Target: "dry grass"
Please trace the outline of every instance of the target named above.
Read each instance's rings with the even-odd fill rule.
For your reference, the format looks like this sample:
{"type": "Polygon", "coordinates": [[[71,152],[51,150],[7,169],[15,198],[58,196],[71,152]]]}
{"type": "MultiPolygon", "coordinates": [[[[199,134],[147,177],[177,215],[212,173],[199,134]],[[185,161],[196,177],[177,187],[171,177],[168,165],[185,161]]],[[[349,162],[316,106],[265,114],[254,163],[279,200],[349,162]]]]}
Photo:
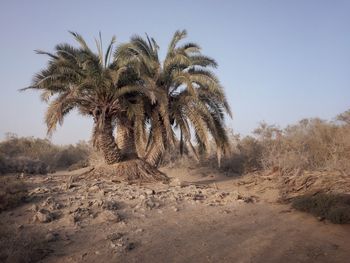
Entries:
{"type": "Polygon", "coordinates": [[[21,181],[12,176],[1,176],[0,179],[0,212],[6,210],[14,208],[24,202],[25,199],[27,195],[27,185],[25,184],[21,181]]]}
{"type": "Polygon", "coordinates": [[[23,172],[33,174],[44,174],[56,169],[79,168],[86,165],[91,149],[86,143],[82,142],[75,145],[59,146],[52,144],[49,140],[30,137],[19,138],[15,135],[9,134],[4,141],[0,142],[0,173],[14,173],[23,172]]]}
{"type": "Polygon", "coordinates": [[[292,201],[293,207],[301,211],[308,212],[322,219],[329,219],[332,223],[341,224],[345,224],[350,223],[350,195],[340,194],[337,195],[333,194],[319,194],[314,196],[310,195],[301,196],[296,198],[292,201]]]}
{"type": "Polygon", "coordinates": [[[264,169],[270,169],[274,167],[278,167],[284,172],[299,170],[340,170],[346,172],[350,172],[350,125],[324,121],[319,119],[304,119],[297,124],[289,126],[283,130],[279,130],[272,126],[262,125],[256,132],[259,142],[262,146],[263,150],[261,164],[264,169]]]}
{"type": "MultiPolygon", "coordinates": [[[[313,171],[318,171],[323,170],[332,171],[337,170],[346,173],[350,173],[350,110],[338,116],[338,121],[333,122],[316,119],[305,119],[294,125],[291,125],[283,129],[262,122],[254,132],[254,136],[248,136],[241,139],[239,135],[235,135],[231,132],[231,153],[224,157],[221,168],[223,171],[242,174],[259,170],[272,170],[279,169],[283,174],[306,170],[313,171]]],[[[215,152],[212,152],[209,159],[212,159],[209,166],[215,166],[215,152]]]]}

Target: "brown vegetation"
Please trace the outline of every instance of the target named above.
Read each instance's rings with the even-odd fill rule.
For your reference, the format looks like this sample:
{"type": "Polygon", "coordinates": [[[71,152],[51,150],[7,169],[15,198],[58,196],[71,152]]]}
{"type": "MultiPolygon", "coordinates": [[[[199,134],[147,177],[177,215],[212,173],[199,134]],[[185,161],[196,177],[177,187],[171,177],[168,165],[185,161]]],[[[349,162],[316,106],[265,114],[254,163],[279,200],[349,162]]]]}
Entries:
{"type": "Polygon", "coordinates": [[[17,180],[12,176],[1,176],[0,179],[0,213],[4,210],[10,209],[15,207],[21,204],[25,199],[27,195],[27,186],[24,182],[17,180]]]}
{"type": "Polygon", "coordinates": [[[346,116],[348,111],[338,116],[338,121],[333,122],[321,120],[317,118],[313,119],[303,119],[298,123],[281,129],[273,125],[262,123],[254,132],[254,136],[248,136],[241,139],[238,135],[231,134],[231,153],[224,158],[222,168],[227,171],[241,174],[253,171],[262,170],[271,170],[278,169],[284,174],[307,170],[312,171],[340,171],[346,173],[350,173],[350,126],[346,116]]]}
{"type": "Polygon", "coordinates": [[[313,196],[311,195],[302,196],[298,197],[293,200],[293,207],[297,209],[302,211],[311,213],[319,217],[320,220],[327,219],[334,223],[341,224],[350,223],[350,195],[318,194],[313,196]]]}
{"type": "Polygon", "coordinates": [[[60,146],[52,144],[49,140],[30,137],[26,137],[20,138],[13,134],[9,134],[4,141],[0,142],[0,174],[9,173],[43,174],[60,169],[68,169],[81,168],[88,165],[88,158],[91,150],[88,144],[84,142],[81,142],[75,145],[60,146]]]}

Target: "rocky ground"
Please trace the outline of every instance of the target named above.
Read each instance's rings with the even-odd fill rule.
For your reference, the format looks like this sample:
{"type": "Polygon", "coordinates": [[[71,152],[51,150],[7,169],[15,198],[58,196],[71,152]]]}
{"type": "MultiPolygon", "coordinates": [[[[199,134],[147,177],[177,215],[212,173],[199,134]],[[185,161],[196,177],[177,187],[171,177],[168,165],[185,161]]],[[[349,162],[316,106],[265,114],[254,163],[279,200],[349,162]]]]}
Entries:
{"type": "Polygon", "coordinates": [[[22,204],[12,209],[8,209],[0,213],[0,262],[192,262],[348,262],[350,255],[350,229],[348,225],[333,225],[326,221],[321,222],[310,215],[295,211],[288,205],[280,203],[281,188],[275,185],[282,182],[275,173],[257,176],[256,174],[244,177],[227,177],[206,169],[175,168],[165,171],[172,179],[170,184],[154,184],[132,185],[115,180],[105,179],[88,179],[80,174],[84,171],[62,172],[46,176],[24,176],[17,178],[12,175],[11,180],[18,180],[26,186],[26,194],[22,199],[22,204]]]}

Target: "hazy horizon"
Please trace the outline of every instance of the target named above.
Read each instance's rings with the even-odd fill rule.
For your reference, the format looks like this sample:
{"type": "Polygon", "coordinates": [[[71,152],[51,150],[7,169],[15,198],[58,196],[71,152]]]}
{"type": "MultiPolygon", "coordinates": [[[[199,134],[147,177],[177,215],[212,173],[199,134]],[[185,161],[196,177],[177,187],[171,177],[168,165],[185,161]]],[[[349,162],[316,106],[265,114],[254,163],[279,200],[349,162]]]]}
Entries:
{"type": "MultiPolygon", "coordinates": [[[[93,47],[95,38],[101,30],[104,43],[108,42],[112,36],[116,35],[118,43],[125,42],[134,34],[144,35],[145,32],[156,39],[161,49],[159,54],[164,55],[173,33],[178,29],[186,29],[188,33],[187,41],[196,42],[201,46],[203,53],[217,60],[219,67],[215,71],[223,85],[234,115],[232,120],[228,119],[226,124],[237,133],[248,134],[262,121],[283,127],[304,118],[315,117],[330,119],[350,108],[350,1],[248,1],[153,1],[130,1],[126,2],[112,1],[101,1],[97,3],[82,1],[62,1],[58,4],[51,4],[47,1],[0,1],[0,29],[2,34],[1,49],[1,82],[0,141],[8,131],[23,136],[32,136],[44,138],[46,134],[44,119],[46,104],[40,101],[39,92],[26,91],[20,94],[19,89],[30,85],[32,77],[47,64],[47,57],[37,55],[32,51],[36,49],[52,51],[56,44],[64,42],[75,44],[67,30],[79,32],[93,47]]],[[[51,140],[59,144],[74,143],[80,140],[89,140],[92,128],[92,120],[73,113],[66,118],[63,126],[58,128],[51,140]]]]}

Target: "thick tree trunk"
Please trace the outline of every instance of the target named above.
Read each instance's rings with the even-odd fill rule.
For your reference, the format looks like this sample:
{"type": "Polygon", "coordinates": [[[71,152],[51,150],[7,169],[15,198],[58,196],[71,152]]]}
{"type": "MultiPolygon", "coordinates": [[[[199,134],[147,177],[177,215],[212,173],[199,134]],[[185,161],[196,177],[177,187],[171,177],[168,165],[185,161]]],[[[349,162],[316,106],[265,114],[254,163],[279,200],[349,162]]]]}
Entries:
{"type": "Polygon", "coordinates": [[[99,129],[96,126],[94,133],[96,142],[99,148],[103,153],[105,160],[108,165],[104,165],[96,167],[88,173],[87,177],[93,177],[98,178],[105,177],[117,180],[126,180],[130,182],[156,182],[160,181],[166,183],[170,180],[166,175],[150,164],[137,156],[135,144],[133,127],[123,123],[122,125],[118,124],[117,140],[120,147],[119,148],[113,135],[113,127],[110,120],[105,120],[103,127],[99,129]]]}
{"type": "Polygon", "coordinates": [[[98,148],[102,151],[105,160],[107,164],[112,164],[117,163],[121,161],[123,156],[122,156],[121,152],[118,148],[113,135],[113,128],[112,123],[110,119],[106,119],[102,128],[95,127],[95,131],[94,133],[97,137],[96,139],[98,148]]]}
{"type": "Polygon", "coordinates": [[[159,131],[160,137],[155,137],[151,143],[151,144],[150,148],[146,155],[146,158],[145,158],[148,163],[154,167],[159,167],[161,163],[165,152],[167,148],[167,143],[164,138],[164,135],[165,131],[159,127],[159,131]]]}
{"type": "Polygon", "coordinates": [[[138,157],[136,149],[135,140],[135,135],[133,122],[124,118],[117,121],[117,144],[122,154],[126,160],[134,159],[138,157]]]}

